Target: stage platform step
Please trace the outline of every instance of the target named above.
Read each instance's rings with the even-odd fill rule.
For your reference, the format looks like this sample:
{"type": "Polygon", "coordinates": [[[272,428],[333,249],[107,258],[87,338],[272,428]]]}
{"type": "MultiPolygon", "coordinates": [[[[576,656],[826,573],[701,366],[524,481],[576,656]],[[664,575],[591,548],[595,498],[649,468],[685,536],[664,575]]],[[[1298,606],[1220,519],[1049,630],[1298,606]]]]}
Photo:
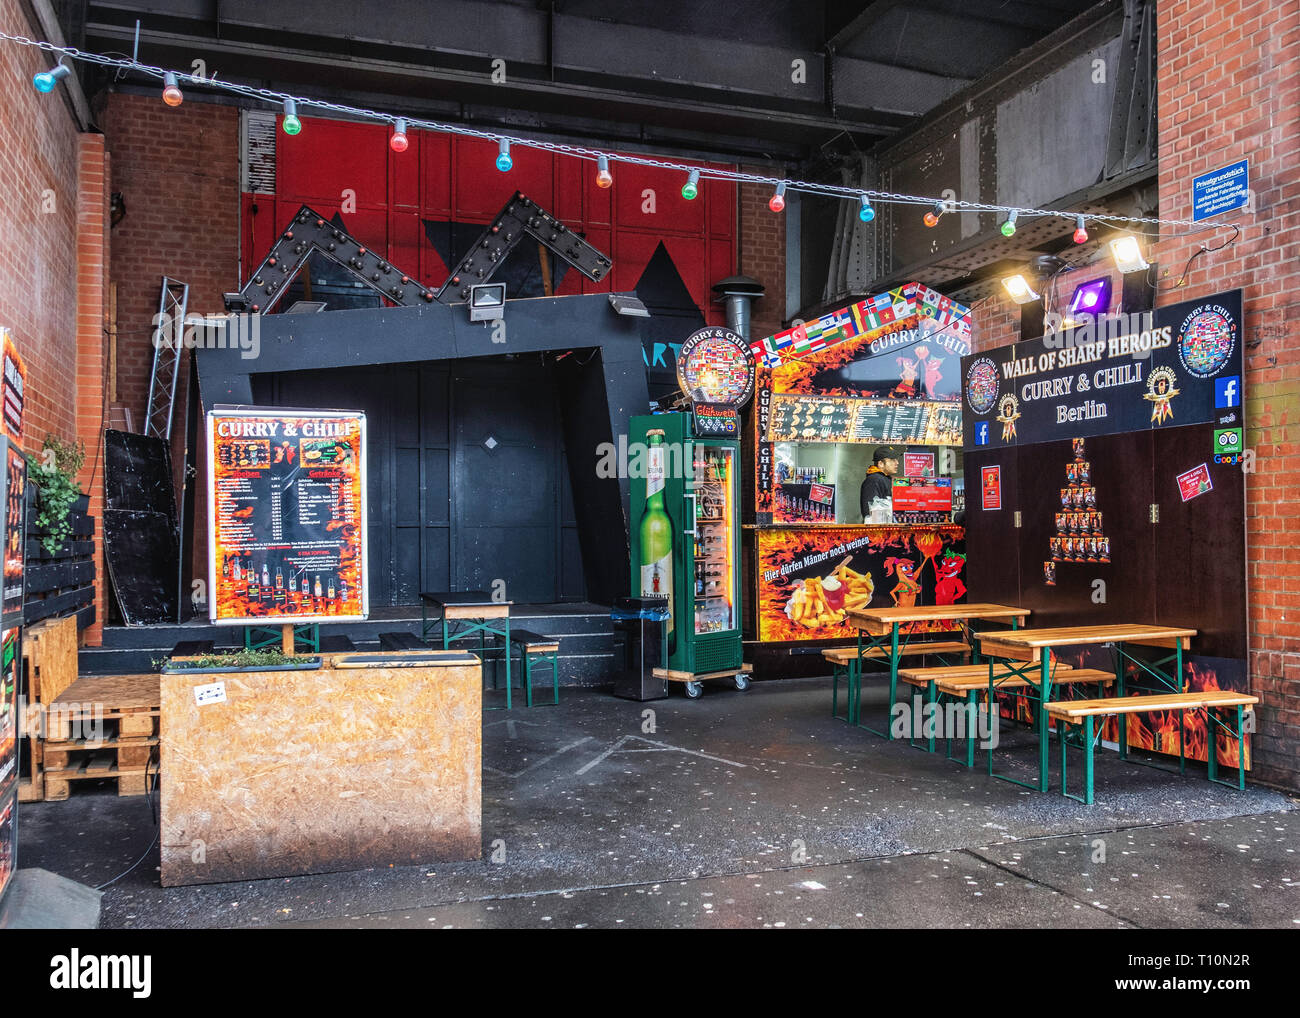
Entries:
{"type": "MultiPolygon", "coordinates": [[[[609,683],[614,651],[614,635],[608,607],[587,603],[515,605],[511,614],[512,626],[560,638],[561,684],[569,686],[597,686],[609,683]]],[[[105,626],[101,648],[83,648],[79,654],[80,674],[124,674],[156,671],[178,642],[186,641],[212,641],[218,650],[240,646],[242,631],[239,627],[213,626],[203,617],[179,625],[105,626]]],[[[361,652],[380,650],[379,633],[403,631],[418,634],[421,620],[419,605],[377,608],[365,623],[321,623],[321,636],[340,635],[349,637],[361,652]]]]}

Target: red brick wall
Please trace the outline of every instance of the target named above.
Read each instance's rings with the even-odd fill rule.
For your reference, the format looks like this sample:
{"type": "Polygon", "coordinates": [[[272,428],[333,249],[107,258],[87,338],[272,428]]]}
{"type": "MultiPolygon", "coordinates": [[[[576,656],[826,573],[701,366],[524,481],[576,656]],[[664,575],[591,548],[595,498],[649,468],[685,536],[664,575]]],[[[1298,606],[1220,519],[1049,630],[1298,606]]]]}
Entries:
{"type": "MultiPolygon", "coordinates": [[[[33,74],[52,64],[46,56],[30,48],[0,46],[0,192],[4,197],[4,229],[0,230],[0,324],[10,328],[27,370],[23,448],[28,451],[39,450],[48,434],[84,442],[87,457],[78,481],[91,493],[91,511],[96,518],[97,622],[84,633],[86,641],[97,644],[103,617],[103,561],[99,552],[102,473],[98,459],[103,387],[105,262],[107,247],[107,197],[102,137],[80,133],[61,86],[48,96],[38,93],[29,85],[33,74]]],[[[14,0],[0,0],[0,27],[11,34],[34,35],[14,0]]]]}
{"type": "MultiPolygon", "coordinates": [[[[750,334],[751,341],[772,335],[784,327],[786,296],[785,292],[786,224],[784,213],[773,213],[768,205],[773,189],[766,185],[742,184],[738,188],[739,240],[739,273],[756,279],[765,286],[766,296],[754,303],[750,334]]],[[[747,172],[764,173],[771,171],[765,168],[744,167],[747,172]]]]}
{"type": "MultiPolygon", "coordinates": [[[[1157,24],[1160,213],[1166,218],[1191,219],[1190,186],[1194,176],[1248,158],[1249,183],[1255,194],[1255,213],[1231,212],[1211,221],[1240,225],[1243,234],[1233,246],[1197,257],[1183,285],[1158,296],[1160,305],[1239,287],[1244,291],[1246,378],[1246,447],[1255,454],[1254,472],[1247,479],[1247,518],[1251,690],[1261,697],[1254,743],[1254,778],[1300,789],[1300,483],[1295,457],[1300,448],[1300,0],[1159,0],[1157,24]]],[[[1175,287],[1190,256],[1204,243],[1214,247],[1222,235],[1172,237],[1154,246],[1161,287],[1175,287]]]]}
{"type": "Polygon", "coordinates": [[[108,240],[109,222],[108,162],[102,135],[84,134],[79,137],[79,175],[76,246],[77,272],[75,373],[76,377],[76,432],[89,453],[79,480],[83,489],[90,492],[90,512],[95,517],[96,621],[83,632],[87,644],[100,645],[105,614],[105,577],[102,541],[103,475],[101,442],[105,405],[108,353],[106,337],[108,240]]]}
{"type": "MultiPolygon", "coordinates": [[[[152,330],[164,274],[189,284],[188,312],[199,314],[223,312],[222,293],[239,288],[239,114],[236,108],[188,101],[178,108],[167,107],[158,97],[111,94],[102,119],[112,160],[112,190],[122,192],[127,214],[113,230],[111,277],[117,288],[117,399],[131,410],[133,430],[142,431],[153,357],[152,330]]],[[[186,438],[184,408],[189,381],[190,352],[182,353],[173,423],[172,460],[177,492],[181,491],[186,438]]],[[[201,484],[195,506],[194,560],[197,576],[206,576],[206,514],[201,484]]],[[[201,461],[191,465],[202,471],[201,461]]]]}
{"type": "MultiPolygon", "coordinates": [[[[111,94],[102,118],[112,163],[112,190],[122,192],[127,214],[113,230],[112,280],[117,286],[117,399],[131,409],[134,430],[142,430],[153,352],[151,342],[153,317],[157,314],[162,276],[169,275],[189,284],[189,311],[201,314],[223,312],[222,292],[239,288],[237,255],[239,204],[238,111],[232,107],[190,102],[173,109],[154,96],[111,94]]],[[[178,382],[178,397],[184,393],[188,372],[178,382]]]]}
{"type": "MultiPolygon", "coordinates": [[[[48,432],[67,440],[75,438],[77,313],[78,130],[61,90],[45,96],[31,88],[31,76],[52,62],[31,47],[0,45],[0,222],[0,325],[8,326],[28,370],[23,446],[28,451],[40,448],[48,432]]],[[[0,0],[0,25],[7,33],[31,37],[33,31],[14,0],[0,0]]]]}

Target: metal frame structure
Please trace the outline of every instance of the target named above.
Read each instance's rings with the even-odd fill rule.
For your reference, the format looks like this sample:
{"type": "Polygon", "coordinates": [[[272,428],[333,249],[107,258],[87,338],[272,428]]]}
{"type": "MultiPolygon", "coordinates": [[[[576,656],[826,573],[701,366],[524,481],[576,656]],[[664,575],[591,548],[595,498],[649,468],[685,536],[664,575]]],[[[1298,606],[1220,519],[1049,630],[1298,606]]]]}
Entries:
{"type": "Polygon", "coordinates": [[[144,434],[170,441],[181,355],[184,345],[180,340],[185,323],[188,301],[188,284],[164,276],[162,280],[158,314],[155,319],[152,340],[154,350],[144,422],[144,434]],[[165,335],[169,328],[173,331],[171,336],[165,335]]]}

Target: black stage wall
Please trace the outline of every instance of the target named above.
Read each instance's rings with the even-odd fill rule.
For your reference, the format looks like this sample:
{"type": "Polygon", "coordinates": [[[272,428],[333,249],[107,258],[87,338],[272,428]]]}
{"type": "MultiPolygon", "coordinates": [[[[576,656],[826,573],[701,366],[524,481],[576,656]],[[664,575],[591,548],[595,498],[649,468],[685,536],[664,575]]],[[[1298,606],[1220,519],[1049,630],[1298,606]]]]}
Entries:
{"type": "Polygon", "coordinates": [[[649,407],[638,319],[615,315],[605,295],[508,301],[504,342],[494,343],[492,324],[469,323],[466,307],[441,305],[266,316],[259,321],[258,356],[244,359],[240,350],[196,350],[203,409],[220,403],[365,409],[369,419],[372,602],[378,604],[411,604],[422,589],[488,589],[502,578],[509,598],[522,603],[585,598],[605,604],[627,590],[627,478],[599,478],[595,467],[601,443],[617,443],[630,416],[649,407]]]}

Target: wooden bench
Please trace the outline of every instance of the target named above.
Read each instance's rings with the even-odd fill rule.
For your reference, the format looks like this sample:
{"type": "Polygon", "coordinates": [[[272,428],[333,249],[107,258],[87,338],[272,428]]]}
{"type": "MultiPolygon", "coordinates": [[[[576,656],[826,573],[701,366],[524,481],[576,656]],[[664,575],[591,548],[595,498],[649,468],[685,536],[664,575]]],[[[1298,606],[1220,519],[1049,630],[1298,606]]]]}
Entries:
{"type": "MultiPolygon", "coordinates": [[[[930,701],[935,702],[940,694],[963,700],[972,713],[968,721],[973,721],[977,703],[981,695],[987,695],[990,681],[990,665],[984,664],[951,667],[906,669],[899,672],[900,680],[913,686],[926,689],[930,701]]],[[[1114,673],[1095,669],[1082,669],[1061,662],[1053,669],[1053,686],[1078,685],[1088,684],[1102,686],[1113,684],[1116,680],[1114,673]]],[[[1038,685],[1034,678],[1016,674],[1006,665],[994,662],[992,680],[996,691],[1011,691],[1037,689],[1038,685]]],[[[974,767],[974,740],[967,737],[967,767],[974,767]]],[[[934,751],[935,738],[928,739],[928,750],[934,751]]],[[[947,738],[948,754],[951,759],[951,738],[947,738]]]]}
{"type": "MultiPolygon", "coordinates": [[[[1175,711],[1180,713],[1180,774],[1185,770],[1185,741],[1182,736],[1182,721],[1187,711],[1206,710],[1208,739],[1207,776],[1210,781],[1245,790],[1245,772],[1243,745],[1243,708],[1260,702],[1257,696],[1229,691],[1207,690],[1199,692],[1152,694],[1085,700],[1056,701],[1045,704],[1048,716],[1062,723],[1061,754],[1061,792],[1067,797],[1088,804],[1094,802],[1094,718],[1157,711],[1175,711]],[[1083,797],[1070,794],[1066,787],[1067,730],[1070,724],[1080,724],[1083,729],[1085,760],[1085,793],[1083,797]],[[1213,725],[1222,728],[1238,741],[1238,778],[1235,784],[1219,780],[1217,772],[1218,734],[1213,725]],[[1218,718],[1218,710],[1235,708],[1235,729],[1218,718]]],[[[1126,755],[1126,733],[1122,724],[1119,736],[1121,757],[1126,755]]]]}
{"type": "MultiPolygon", "coordinates": [[[[889,660],[889,652],[883,648],[866,648],[860,655],[856,646],[825,648],[821,654],[832,666],[832,717],[838,717],[838,687],[841,671],[847,672],[846,683],[850,699],[855,693],[851,665],[860,660],[889,660]]],[[[963,641],[934,641],[930,642],[910,642],[899,646],[899,656],[908,655],[933,654],[937,655],[950,654],[962,656],[969,655],[971,647],[963,641]]],[[[843,720],[851,720],[851,716],[843,720]]]]}
{"type": "MultiPolygon", "coordinates": [[[[532,670],[536,663],[546,663],[550,667],[553,689],[553,699],[551,705],[559,705],[558,658],[559,640],[555,637],[550,637],[523,629],[512,629],[510,633],[510,644],[518,649],[527,707],[533,706],[532,691],[532,670]]],[[[509,689],[507,689],[507,701],[509,706],[509,689]]]]}
{"type": "Polygon", "coordinates": [[[387,651],[421,651],[430,649],[429,645],[423,640],[410,632],[389,632],[379,634],[380,649],[387,651]]]}

